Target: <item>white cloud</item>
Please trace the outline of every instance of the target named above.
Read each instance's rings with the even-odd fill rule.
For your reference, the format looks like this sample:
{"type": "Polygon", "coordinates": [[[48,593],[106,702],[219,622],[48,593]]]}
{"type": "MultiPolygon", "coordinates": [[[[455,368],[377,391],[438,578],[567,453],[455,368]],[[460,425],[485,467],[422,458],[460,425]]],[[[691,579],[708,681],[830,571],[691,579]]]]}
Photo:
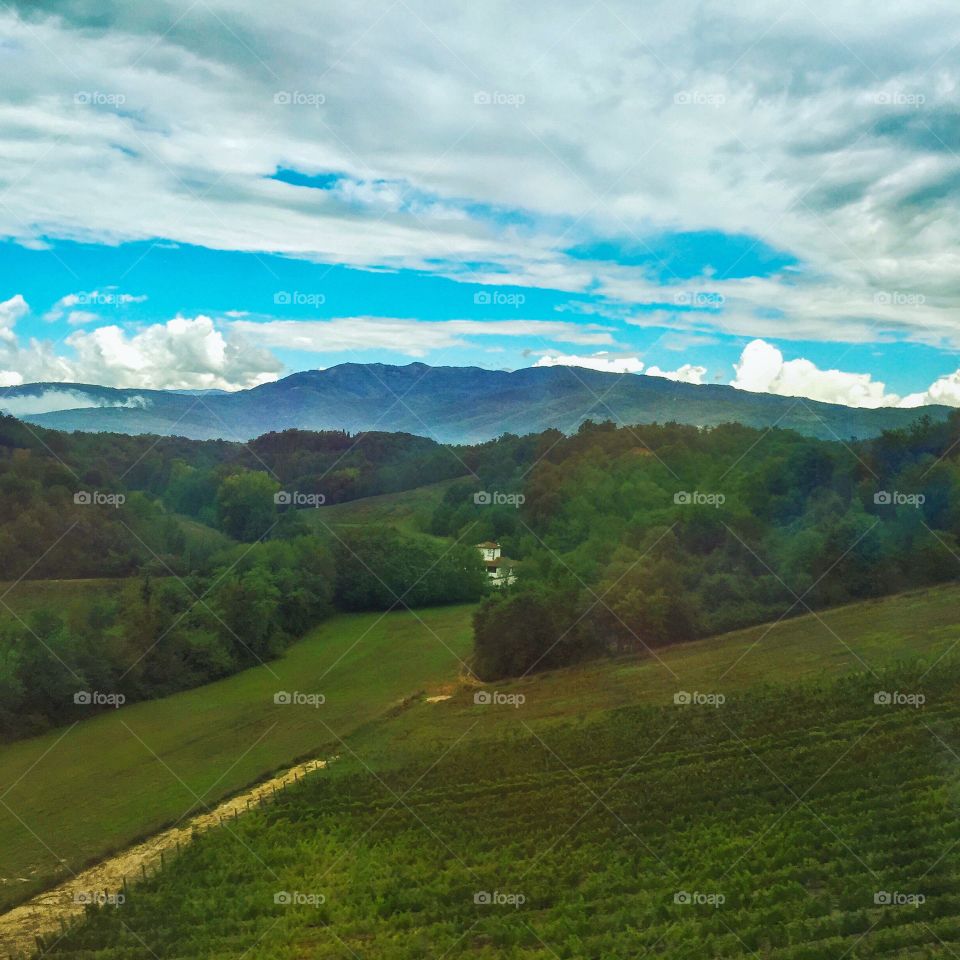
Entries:
{"type": "Polygon", "coordinates": [[[818,0],[771,15],[768,5],[607,1],[586,17],[574,1],[512,9],[509,36],[479,8],[450,8],[434,0],[390,8],[368,23],[349,3],[318,14],[309,0],[291,0],[281,18],[269,7],[235,0],[212,0],[183,11],[182,4],[112,5],[94,16],[85,4],[59,4],[56,18],[23,0],[28,22],[4,7],[0,30],[6,41],[0,59],[0,180],[6,185],[0,233],[36,247],[48,237],[107,242],[156,238],[222,249],[263,250],[370,267],[407,265],[461,277],[483,272],[489,281],[597,292],[626,304],[671,301],[676,285],[655,282],[644,268],[572,261],[559,249],[581,240],[675,230],[713,230],[745,234],[795,255],[804,267],[762,281],[701,277],[725,297],[725,306],[699,317],[700,326],[751,336],[862,340],[889,333],[936,344],[960,342],[955,318],[960,307],[960,168],[952,135],[960,63],[948,53],[960,43],[960,22],[940,0],[901,6],[818,0]],[[317,190],[268,179],[278,167],[344,174],[334,189],[317,190]],[[522,229],[500,209],[528,211],[522,229]]]}
{"type": "MultiPolygon", "coordinates": [[[[75,389],[67,390],[48,389],[38,393],[19,394],[14,390],[0,396],[0,410],[15,416],[31,415],[63,410],[102,407],[118,407],[143,408],[149,405],[147,398],[135,396],[118,401],[112,401],[92,395],[82,390],[75,389]]],[[[8,388],[17,384],[0,384],[8,388]]]]}
{"type": "Polygon", "coordinates": [[[651,366],[646,371],[646,375],[660,377],[674,381],[699,385],[703,383],[703,379],[707,372],[708,368],[687,363],[672,371],[661,370],[658,366],[651,366]]]}
{"type": "Polygon", "coordinates": [[[29,306],[20,294],[0,304],[0,386],[13,386],[27,382],[74,382],[149,389],[239,389],[276,379],[284,365],[269,351],[255,347],[227,325],[221,331],[210,317],[178,318],[126,331],[115,325],[72,332],[62,344],[67,349],[57,352],[60,345],[34,338],[21,342],[14,329],[17,321],[29,313],[29,306]]]}
{"type": "Polygon", "coordinates": [[[747,344],[735,366],[736,375],[730,384],[739,389],[785,396],[802,397],[825,402],[843,404],[848,406],[872,408],[897,405],[900,399],[896,394],[888,394],[882,382],[873,380],[871,374],[851,373],[833,369],[824,371],[807,359],[784,360],[782,352],[770,343],[757,339],[747,344]]]}
{"type": "Polygon", "coordinates": [[[73,309],[77,307],[85,308],[94,307],[121,307],[129,303],[139,303],[148,300],[147,295],[135,295],[119,292],[114,287],[102,291],[95,290],[72,293],[63,296],[57,300],[44,316],[45,321],[55,322],[65,318],[69,325],[82,325],[101,319],[100,315],[88,309],[73,309]]]}
{"type": "Polygon", "coordinates": [[[603,372],[624,373],[640,373],[645,365],[636,356],[630,357],[611,356],[604,352],[586,356],[574,355],[543,355],[533,366],[538,367],[571,366],[580,367],[603,372]]]}
{"type": "Polygon", "coordinates": [[[609,327],[558,321],[526,320],[483,321],[472,320],[423,321],[414,319],[366,316],[302,321],[282,320],[260,321],[238,320],[231,323],[230,327],[249,341],[272,347],[311,352],[335,352],[376,349],[387,350],[420,358],[431,351],[469,345],[468,337],[526,337],[575,344],[609,344],[613,342],[609,327]]]}
{"type": "Polygon", "coordinates": [[[0,342],[14,342],[16,337],[14,330],[17,321],[29,312],[29,306],[22,295],[18,294],[0,303],[0,342]]]}
{"type": "Polygon", "coordinates": [[[177,317],[164,323],[149,325],[131,334],[114,325],[72,333],[66,341],[76,354],[75,367],[93,382],[115,386],[167,389],[234,389],[253,386],[275,379],[284,367],[279,360],[266,350],[254,348],[235,333],[218,330],[211,318],[203,315],[193,318],[177,317]]]}
{"type": "Polygon", "coordinates": [[[655,365],[644,370],[644,364],[637,356],[612,355],[604,351],[589,355],[544,355],[533,365],[539,367],[562,366],[577,366],[604,372],[643,374],[667,379],[677,382],[701,384],[707,371],[706,367],[686,363],[675,370],[664,370],[655,365]]]}
{"type": "Polygon", "coordinates": [[[957,371],[939,378],[924,392],[909,395],[902,400],[899,405],[903,407],[915,407],[930,404],[941,404],[960,408],[960,368],[957,371]]]}

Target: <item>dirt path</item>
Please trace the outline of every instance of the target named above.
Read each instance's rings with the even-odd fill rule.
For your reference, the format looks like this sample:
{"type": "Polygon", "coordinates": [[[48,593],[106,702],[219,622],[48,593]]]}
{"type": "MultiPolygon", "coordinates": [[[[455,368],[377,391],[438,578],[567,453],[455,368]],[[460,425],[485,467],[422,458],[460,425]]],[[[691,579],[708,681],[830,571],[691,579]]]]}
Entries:
{"type": "Polygon", "coordinates": [[[32,955],[36,951],[35,937],[59,931],[62,924],[81,914],[87,902],[115,895],[123,889],[124,880],[132,882],[159,866],[162,854],[176,851],[177,846],[189,843],[194,832],[201,832],[219,825],[223,819],[241,814],[254,804],[273,796],[274,792],[313,772],[326,766],[326,761],[311,760],[290,768],[277,776],[223,802],[211,810],[164,831],[82,872],[0,916],[0,958],[22,955],[32,955]]]}

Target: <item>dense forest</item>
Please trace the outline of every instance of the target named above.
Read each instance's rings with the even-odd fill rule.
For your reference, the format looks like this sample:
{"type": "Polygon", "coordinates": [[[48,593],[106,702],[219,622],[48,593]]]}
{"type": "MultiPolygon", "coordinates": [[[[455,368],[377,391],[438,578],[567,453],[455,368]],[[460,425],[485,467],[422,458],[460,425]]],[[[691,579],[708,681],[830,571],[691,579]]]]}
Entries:
{"type": "Polygon", "coordinates": [[[434,531],[454,535],[478,514],[509,555],[523,562],[516,586],[484,601],[475,617],[476,669],[485,678],[526,673],[610,652],[641,651],[846,602],[955,578],[960,568],[960,413],[945,422],[920,421],[909,429],[859,443],[828,442],[781,430],[762,431],[731,424],[706,430],[674,424],[617,428],[611,423],[585,423],[576,435],[557,439],[529,469],[523,485],[524,502],[515,507],[476,508],[453,487],[433,518],[434,531]]]}
{"type": "Polygon", "coordinates": [[[0,418],[0,578],[12,584],[28,579],[124,578],[125,587],[21,616],[0,598],[0,737],[30,735],[116,703],[166,695],[268,660],[335,610],[383,609],[479,600],[487,586],[477,551],[462,547],[449,548],[435,538],[382,530],[339,536],[323,525],[308,526],[290,493],[320,504],[406,489],[466,471],[458,455],[427,439],[405,435],[290,432],[262,437],[248,445],[165,438],[55,433],[0,418]]]}
{"type": "Polygon", "coordinates": [[[207,558],[196,554],[210,541],[189,536],[176,517],[189,517],[247,543],[273,534],[276,523],[291,536],[295,511],[276,506],[272,495],[281,490],[329,504],[402,490],[464,474],[467,470],[457,453],[425,438],[402,434],[287,431],[258,438],[249,444],[110,434],[62,434],[0,416],[0,579],[89,577],[126,576],[150,567],[154,573],[188,574],[207,558]],[[115,509],[116,497],[123,497],[123,510],[115,509]],[[85,493],[92,502],[76,503],[85,493]]]}
{"type": "Polygon", "coordinates": [[[864,442],[823,441],[781,429],[759,430],[732,424],[709,429],[673,424],[624,427],[588,421],[571,437],[556,431],[451,448],[411,435],[283,432],[245,444],[167,438],[55,433],[3,418],[0,427],[0,579],[121,577],[127,585],[117,594],[22,618],[0,611],[0,735],[18,737],[86,714],[91,706],[72,702],[77,690],[115,691],[129,700],[164,695],[269,659],[318,621],[336,612],[483,600],[475,616],[475,670],[485,679],[531,672],[608,654],[636,652],[956,577],[960,554],[960,413],[945,422],[926,422],[864,442]],[[308,524],[298,503],[333,503],[453,479],[419,535],[377,524],[335,534],[326,524],[308,524]],[[518,565],[516,584],[491,593],[474,543],[495,539],[518,565]]]}

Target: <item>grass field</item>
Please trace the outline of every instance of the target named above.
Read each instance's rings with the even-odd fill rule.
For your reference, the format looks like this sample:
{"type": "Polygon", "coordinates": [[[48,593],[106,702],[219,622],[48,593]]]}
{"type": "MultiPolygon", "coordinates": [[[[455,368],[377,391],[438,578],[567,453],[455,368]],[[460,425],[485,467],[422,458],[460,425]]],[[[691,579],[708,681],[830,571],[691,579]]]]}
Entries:
{"type": "MultiPolygon", "coordinates": [[[[745,690],[715,704],[628,707],[550,723],[525,717],[520,706],[499,736],[423,751],[399,768],[372,771],[338,763],[230,827],[203,835],[165,870],[131,889],[124,907],[91,910],[84,923],[49,938],[47,955],[87,960],[373,957],[394,960],[422,957],[531,958],[775,958],[779,960],[950,957],[960,948],[960,874],[954,853],[960,843],[960,660],[950,655],[933,672],[916,665],[838,678],[745,690]],[[877,702],[877,691],[923,692],[923,704],[877,702]]],[[[474,706],[478,726],[494,707],[474,706]]]]}
{"type": "Polygon", "coordinates": [[[40,737],[0,748],[0,860],[4,882],[0,889],[0,904],[20,900],[53,878],[104,856],[303,756],[328,756],[341,750],[340,738],[432,684],[453,681],[470,646],[469,608],[449,607],[409,613],[343,615],[325,623],[277,661],[210,685],[160,700],[133,705],[40,737]],[[322,693],[327,700],[322,707],[274,704],[274,692],[322,693]]]}
{"type": "Polygon", "coordinates": [[[237,543],[224,533],[194,519],[180,514],[173,514],[183,531],[188,551],[191,547],[204,549],[209,551],[223,549],[237,543]]]}
{"type": "Polygon", "coordinates": [[[23,580],[16,582],[0,582],[0,620],[6,617],[26,619],[34,611],[51,610],[60,615],[68,614],[72,607],[85,604],[96,596],[115,596],[121,591],[126,581],[122,579],[81,579],[77,580],[23,580]]]}
{"type": "Polygon", "coordinates": [[[525,696],[523,707],[475,707],[473,689],[456,681],[470,646],[470,606],[409,613],[341,616],[322,626],[278,661],[209,686],[161,700],[132,706],[48,735],[0,749],[0,782],[9,785],[0,813],[0,860],[5,878],[27,877],[0,887],[3,903],[18,901],[57,873],[61,856],[73,870],[161,827],[206,802],[211,802],[302,756],[339,753],[341,769],[390,768],[413,762],[425,752],[438,756],[458,740],[516,732],[520,721],[531,725],[588,719],[610,709],[637,704],[669,704],[677,691],[732,694],[762,684],[882,668],[894,661],[924,658],[931,664],[960,638],[960,587],[949,586],[851,606],[660,651],[653,657],[604,662],[482,689],[525,696]],[[320,710],[275,706],[271,699],[277,689],[324,693],[328,700],[320,710]],[[427,696],[451,695],[447,701],[427,702],[427,696]]]}
{"type": "Polygon", "coordinates": [[[448,480],[397,493],[364,498],[348,502],[328,505],[311,510],[304,510],[300,513],[307,521],[320,527],[325,524],[333,528],[361,526],[390,526],[406,533],[422,533],[434,510],[439,504],[448,487],[457,480],[448,480]]]}
{"type": "Polygon", "coordinates": [[[783,683],[858,672],[879,672],[900,661],[932,663],[955,647],[960,654],[960,587],[951,585],[840,607],[675,647],[658,649],[651,656],[590,663],[581,667],[486,685],[452,689],[450,700],[434,703],[419,701],[387,725],[359,732],[351,741],[366,763],[377,766],[397,765],[424,749],[440,750],[465,735],[497,734],[514,727],[518,714],[531,722],[587,718],[601,711],[639,704],[668,705],[679,692],[732,694],[768,683],[783,683]],[[525,698],[522,708],[494,707],[483,713],[480,727],[474,701],[476,689],[525,698]]]}

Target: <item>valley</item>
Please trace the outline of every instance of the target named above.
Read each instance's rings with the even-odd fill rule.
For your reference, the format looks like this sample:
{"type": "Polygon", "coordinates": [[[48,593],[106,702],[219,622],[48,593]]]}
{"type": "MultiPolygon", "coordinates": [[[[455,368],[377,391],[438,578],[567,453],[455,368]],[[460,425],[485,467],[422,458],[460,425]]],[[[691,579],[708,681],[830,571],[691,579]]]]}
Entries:
{"type": "Polygon", "coordinates": [[[527,3],[5,0],[0,22],[0,960],[949,960],[960,957],[960,285],[960,156],[957,152],[960,19],[949,3],[577,2],[527,3]]]}

